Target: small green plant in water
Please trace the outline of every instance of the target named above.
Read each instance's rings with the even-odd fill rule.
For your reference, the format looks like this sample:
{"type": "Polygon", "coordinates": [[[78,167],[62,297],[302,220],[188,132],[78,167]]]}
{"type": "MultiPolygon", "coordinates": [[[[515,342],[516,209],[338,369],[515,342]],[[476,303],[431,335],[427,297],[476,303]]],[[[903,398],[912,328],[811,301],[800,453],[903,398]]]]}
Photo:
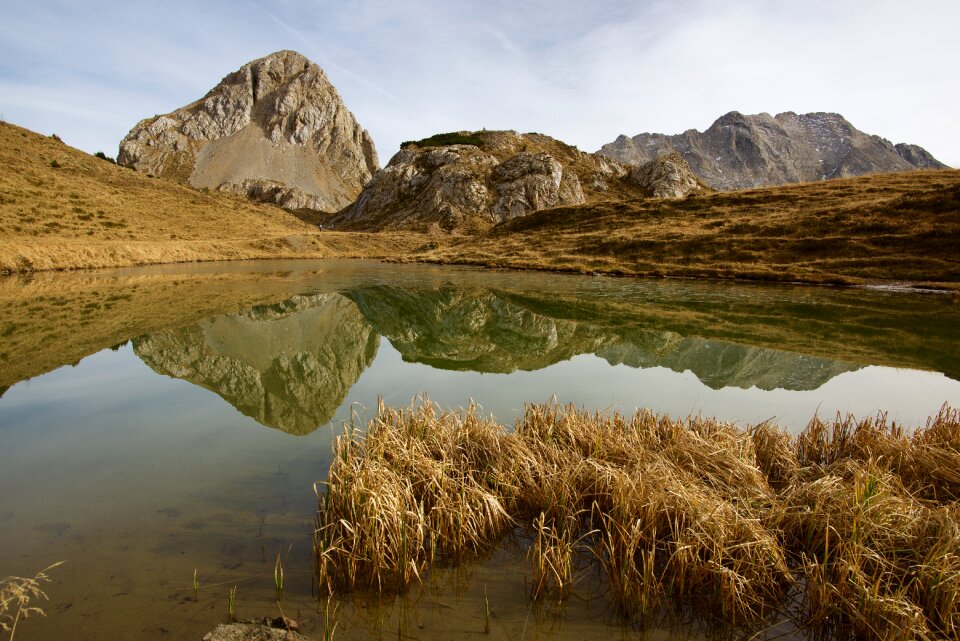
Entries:
{"type": "Polygon", "coordinates": [[[274,581],[276,597],[277,602],[282,601],[283,593],[283,586],[284,574],[283,565],[279,553],[278,553],[275,564],[274,571],[274,581]]]}
{"type": "Polygon", "coordinates": [[[236,621],[235,614],[235,598],[237,587],[235,586],[229,591],[228,602],[228,623],[232,623],[236,621]]]}
{"type": "Polygon", "coordinates": [[[195,567],[193,574],[193,588],[195,599],[195,601],[198,601],[199,591],[198,577],[197,573],[197,569],[195,567]]]}
{"type": "Polygon", "coordinates": [[[491,627],[490,624],[490,609],[486,586],[484,586],[485,617],[485,625],[484,634],[490,634],[491,627]]]}
{"type": "Polygon", "coordinates": [[[333,641],[335,632],[338,622],[336,618],[337,612],[339,606],[335,605],[331,611],[331,601],[334,595],[330,594],[327,599],[324,610],[324,630],[323,637],[324,641],[333,641]]]}

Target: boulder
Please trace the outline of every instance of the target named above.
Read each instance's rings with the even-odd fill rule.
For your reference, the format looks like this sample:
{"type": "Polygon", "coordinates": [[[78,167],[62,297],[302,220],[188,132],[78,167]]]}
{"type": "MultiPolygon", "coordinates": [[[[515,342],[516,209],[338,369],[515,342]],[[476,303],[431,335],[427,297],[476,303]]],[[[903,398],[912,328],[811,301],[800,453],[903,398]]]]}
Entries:
{"type": "Polygon", "coordinates": [[[629,175],[629,179],[639,186],[648,190],[657,198],[673,199],[682,198],[691,193],[701,189],[701,184],[690,168],[686,161],[677,153],[672,153],[655,159],[636,168],[629,175]]]}

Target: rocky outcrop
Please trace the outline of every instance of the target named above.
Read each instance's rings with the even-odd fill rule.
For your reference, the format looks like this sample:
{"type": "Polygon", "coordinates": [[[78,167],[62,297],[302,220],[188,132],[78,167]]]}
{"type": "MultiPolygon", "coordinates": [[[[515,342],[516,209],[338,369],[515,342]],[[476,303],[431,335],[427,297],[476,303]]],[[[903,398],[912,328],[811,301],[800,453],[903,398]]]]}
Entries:
{"type": "Polygon", "coordinates": [[[393,229],[481,231],[497,223],[551,207],[580,204],[595,198],[642,197],[652,195],[651,190],[629,180],[628,168],[605,157],[586,153],[542,134],[522,134],[512,131],[484,131],[442,135],[406,144],[369,183],[354,204],[329,221],[336,228],[371,230],[393,229]]]}
{"type": "Polygon", "coordinates": [[[300,634],[297,628],[292,626],[285,627],[274,624],[273,621],[268,620],[265,622],[259,621],[225,624],[219,624],[210,632],[203,636],[203,641],[312,641],[307,637],[300,634]]]}
{"type": "Polygon", "coordinates": [[[671,153],[652,160],[632,170],[629,175],[630,180],[651,192],[654,197],[675,199],[684,197],[690,193],[700,190],[702,186],[684,159],[678,153],[671,153]]]}
{"type": "Polygon", "coordinates": [[[264,425],[295,434],[306,434],[330,420],[352,386],[376,355],[380,340],[351,301],[336,293],[310,296],[297,296],[281,304],[259,307],[240,313],[218,316],[187,327],[146,335],[133,340],[134,352],[157,373],[185,380],[215,392],[244,414],[264,425]]]}
{"type": "Polygon", "coordinates": [[[198,187],[230,191],[291,208],[304,208],[332,212],[352,203],[378,167],[377,154],[369,134],[362,129],[320,67],[294,51],[281,51],[251,62],[226,77],[203,98],[173,112],[143,120],[121,141],[117,163],[198,187]]]}
{"type": "Polygon", "coordinates": [[[872,173],[905,171],[920,168],[945,168],[925,150],[914,145],[894,145],[885,139],[859,131],[838,113],[798,114],[787,112],[772,116],[768,114],[746,115],[732,111],[717,120],[704,133],[692,129],[676,135],[643,133],[632,137],[622,135],[613,142],[603,146],[598,153],[624,163],[641,165],[668,153],[678,153],[704,182],[715,189],[728,190],[862,175],[872,173]]]}
{"type": "Polygon", "coordinates": [[[940,169],[948,167],[936,159],[927,150],[917,145],[900,143],[895,145],[895,149],[901,158],[915,168],[926,169],[940,169]]]}

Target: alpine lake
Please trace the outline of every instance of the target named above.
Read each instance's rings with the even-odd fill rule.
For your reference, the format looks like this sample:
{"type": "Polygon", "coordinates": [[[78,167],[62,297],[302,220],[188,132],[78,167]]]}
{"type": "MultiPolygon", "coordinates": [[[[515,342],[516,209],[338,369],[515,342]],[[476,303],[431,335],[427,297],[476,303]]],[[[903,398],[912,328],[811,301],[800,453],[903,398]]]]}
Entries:
{"type": "MultiPolygon", "coordinates": [[[[45,616],[19,622],[16,639],[198,639],[227,617],[231,595],[237,619],[284,615],[299,620],[304,634],[320,640],[336,623],[335,639],[677,639],[718,638],[697,619],[642,627],[618,617],[595,580],[586,577],[563,603],[529,600],[524,536],[520,532],[480,559],[434,570],[405,594],[336,594],[330,599],[318,596],[313,574],[312,539],[317,503],[313,484],[325,480],[335,438],[349,421],[361,428],[382,403],[406,407],[424,395],[442,408],[479,407],[509,428],[529,403],[558,402],[600,412],[631,414],[641,407],[675,417],[714,416],[744,427],[768,420],[797,433],[814,417],[886,415],[899,424],[920,426],[945,403],[960,407],[960,298],[948,294],[821,287],[633,279],[465,269],[358,261],[272,261],[171,266],[4,277],[0,288],[0,575],[29,576],[58,560],[66,563],[50,571],[45,616]],[[274,584],[279,558],[284,572],[282,597],[274,584]]],[[[801,632],[780,626],[754,638],[803,638],[801,632]]]]}

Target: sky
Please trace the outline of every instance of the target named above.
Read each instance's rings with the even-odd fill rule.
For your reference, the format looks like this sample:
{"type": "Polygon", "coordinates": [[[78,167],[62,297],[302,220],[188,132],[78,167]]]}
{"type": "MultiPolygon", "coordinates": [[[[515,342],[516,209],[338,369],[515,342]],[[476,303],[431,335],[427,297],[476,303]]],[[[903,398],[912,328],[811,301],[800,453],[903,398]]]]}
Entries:
{"type": "Polygon", "coordinates": [[[295,49],[323,67],[349,108],[373,138],[383,165],[403,142],[440,132],[486,128],[542,132],[591,152],[623,133],[701,131],[726,112],[761,113],[830,111],[843,114],[856,128],[898,142],[920,144],[946,164],[960,168],[960,37],[960,0],[633,0],[475,0],[313,0],[208,0],[204,1],[0,0],[0,118],[42,133],[56,133],[76,148],[115,156],[119,141],[142,118],[171,111],[197,99],[246,62],[282,49],[295,49]]]}

